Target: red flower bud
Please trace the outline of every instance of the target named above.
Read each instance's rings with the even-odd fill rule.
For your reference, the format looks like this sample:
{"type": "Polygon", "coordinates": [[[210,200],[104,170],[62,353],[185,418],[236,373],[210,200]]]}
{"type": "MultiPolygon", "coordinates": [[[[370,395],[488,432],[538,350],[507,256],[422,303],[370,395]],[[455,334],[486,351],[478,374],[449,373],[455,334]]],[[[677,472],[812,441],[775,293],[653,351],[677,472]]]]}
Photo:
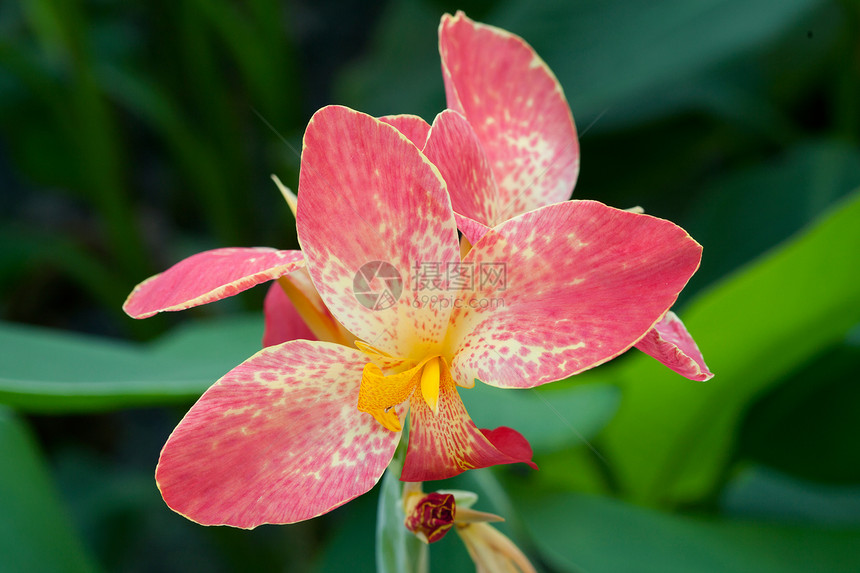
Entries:
{"type": "Polygon", "coordinates": [[[427,543],[432,543],[443,538],[453,526],[456,512],[455,500],[453,494],[443,494],[434,492],[426,495],[417,502],[407,516],[404,525],[417,536],[427,543]]]}

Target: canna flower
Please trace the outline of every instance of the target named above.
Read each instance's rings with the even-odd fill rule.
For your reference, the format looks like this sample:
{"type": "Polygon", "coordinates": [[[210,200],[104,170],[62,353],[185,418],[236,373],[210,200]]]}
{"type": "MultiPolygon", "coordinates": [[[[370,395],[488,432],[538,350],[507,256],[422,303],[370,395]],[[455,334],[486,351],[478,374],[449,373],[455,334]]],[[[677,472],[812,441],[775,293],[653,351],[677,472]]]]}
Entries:
{"type": "MultiPolygon", "coordinates": [[[[458,228],[465,235],[464,250],[479,240],[488,230],[517,215],[548,205],[568,200],[577,180],[579,169],[579,146],[575,124],[561,85],[547,65],[523,39],[502,29],[472,21],[461,11],[454,16],[444,15],[439,28],[439,46],[448,107],[434,119],[433,128],[419,117],[406,115],[379,118],[400,130],[436,165],[446,180],[458,228]]],[[[670,311],[635,346],[679,374],[702,382],[712,377],[701,352],[678,316],[670,311]]],[[[267,345],[307,335],[301,322],[296,320],[291,300],[281,287],[289,277],[272,286],[266,300],[267,345]]],[[[316,298],[318,307],[325,307],[311,287],[303,297],[310,299],[316,298]]],[[[334,340],[328,331],[321,335],[311,335],[321,340],[334,340]]]]}
{"type": "MultiPolygon", "coordinates": [[[[523,39],[502,29],[474,22],[459,11],[455,16],[444,15],[439,28],[439,47],[448,109],[436,118],[424,151],[448,180],[452,172],[468,172],[472,176],[455,178],[463,185],[448,185],[458,226],[472,245],[491,228],[517,215],[570,198],[579,170],[579,146],[573,117],[560,84],[547,65],[523,39]]],[[[704,381],[712,377],[697,346],[679,318],[670,312],[635,346],[678,373],[693,380],[704,381]]]]}
{"type": "Polygon", "coordinates": [[[408,415],[409,439],[401,480],[410,481],[445,479],[472,468],[531,461],[531,449],[524,437],[508,427],[479,431],[458,396],[479,381],[503,388],[529,388],[557,380],[605,362],[630,348],[660,320],[698,266],[702,248],[676,225],[653,217],[617,210],[592,201],[573,201],[545,206],[504,222],[487,232],[461,261],[457,229],[445,179],[416,145],[388,122],[333,105],[315,113],[304,137],[296,224],[302,252],[259,249],[226,249],[197,254],[135,288],[124,307],[131,316],[142,317],[216,300],[265,281],[307,275],[326,312],[355,341],[353,345],[297,339],[264,348],[220,379],[199,399],[170,436],[161,453],[155,479],[169,507],[196,522],[251,528],[264,523],[290,523],[318,516],[370,490],[392,459],[408,415]],[[484,268],[504,268],[504,280],[464,282],[446,278],[428,280],[415,269],[484,268]],[[367,288],[390,295],[367,305],[367,288]],[[422,294],[429,287],[445,295],[431,300],[422,294]],[[480,304],[488,300],[504,301],[499,305],[480,304]]]}

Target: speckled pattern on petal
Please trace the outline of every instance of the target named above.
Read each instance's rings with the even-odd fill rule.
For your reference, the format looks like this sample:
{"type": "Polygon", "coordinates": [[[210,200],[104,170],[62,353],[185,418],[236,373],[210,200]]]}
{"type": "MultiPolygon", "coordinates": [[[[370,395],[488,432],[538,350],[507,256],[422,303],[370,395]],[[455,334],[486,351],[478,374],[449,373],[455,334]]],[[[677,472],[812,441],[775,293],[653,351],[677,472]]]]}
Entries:
{"type": "Polygon", "coordinates": [[[461,215],[455,213],[455,218],[458,228],[469,241],[471,245],[475,243],[489,231],[490,227],[487,226],[468,217],[461,215]]]}
{"type": "Polygon", "coordinates": [[[427,305],[413,305],[422,284],[417,284],[416,267],[424,264],[441,265],[459,261],[459,247],[454,219],[445,185],[438,171],[407,138],[391,126],[364,114],[339,106],[329,106],[317,112],[310,121],[305,135],[300,178],[297,222],[299,240],[308,259],[310,274],[322,298],[335,317],[353,334],[386,353],[403,357],[422,356],[444,337],[450,309],[427,305]],[[379,261],[393,265],[400,279],[375,278],[369,283],[372,293],[381,295],[378,308],[369,308],[357,298],[354,289],[357,274],[364,265],[379,261]],[[402,289],[398,296],[385,297],[402,289]]]}
{"type": "Polygon", "coordinates": [[[401,481],[429,481],[449,478],[471,469],[503,464],[523,462],[537,468],[531,460],[532,450],[525,438],[511,428],[501,428],[491,431],[478,429],[466,411],[447,366],[443,364],[441,370],[438,411],[434,414],[419,392],[414,392],[410,400],[410,420],[409,443],[401,477],[401,481]]]}
{"type": "Polygon", "coordinates": [[[394,127],[409,139],[418,149],[422,149],[425,145],[430,128],[430,126],[425,120],[418,116],[407,114],[402,114],[398,115],[391,115],[379,117],[378,119],[394,127]]]}
{"type": "Polygon", "coordinates": [[[704,360],[702,353],[682,322],[675,313],[669,311],[663,319],[636,344],[636,348],[648,354],[666,366],[684,377],[697,381],[706,381],[713,377],[704,360]]]}
{"type": "Polygon", "coordinates": [[[447,185],[455,214],[464,215],[489,227],[497,225],[497,192],[494,177],[485,153],[473,129],[462,115],[452,110],[445,110],[435,117],[423,152],[438,168],[447,185]]]}
{"type": "Polygon", "coordinates": [[[473,263],[476,268],[490,264],[503,265],[506,281],[480,285],[466,297],[494,302],[486,305],[464,305],[452,313],[452,326],[447,348],[453,357],[452,374],[459,384],[469,384],[476,378],[493,386],[526,388],[557,380],[605,362],[630,348],[659,321],[698,267],[702,248],[684,230],[668,221],[615,209],[593,201],[570,201],[538,209],[508,221],[488,232],[466,256],[463,263],[473,263]]]}
{"type": "Polygon", "coordinates": [[[368,491],[378,480],[392,458],[401,434],[382,428],[371,416],[356,410],[360,380],[366,357],[357,350],[322,342],[294,341],[262,350],[222,378],[199,399],[171,435],[162,451],[155,477],[166,503],[175,511],[196,522],[209,525],[224,524],[248,529],[266,523],[291,523],[321,515],[368,491]]]}
{"type": "Polygon", "coordinates": [[[304,266],[303,254],[299,251],[287,251],[261,247],[249,248],[222,248],[201,252],[181,261],[162,273],[154,276],[136,286],[123,305],[123,310],[132,317],[142,319],[164,311],[177,311],[212,302],[234,295],[263,282],[275,279],[304,266]]]}
{"type": "Polygon", "coordinates": [[[571,194],[579,171],[579,144],[571,112],[559,82],[544,62],[524,40],[502,29],[474,22],[459,11],[455,16],[444,15],[439,28],[439,45],[448,107],[463,114],[477,133],[495,174],[501,208],[498,217],[503,220],[544,205],[567,200],[571,194]]]}

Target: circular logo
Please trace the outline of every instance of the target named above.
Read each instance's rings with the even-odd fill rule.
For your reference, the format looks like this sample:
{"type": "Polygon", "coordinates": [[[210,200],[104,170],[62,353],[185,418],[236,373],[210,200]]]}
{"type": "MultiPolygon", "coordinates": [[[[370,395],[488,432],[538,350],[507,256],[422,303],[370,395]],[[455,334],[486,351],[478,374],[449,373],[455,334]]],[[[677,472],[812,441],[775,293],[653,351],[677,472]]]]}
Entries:
{"type": "Polygon", "coordinates": [[[392,265],[384,261],[372,261],[363,265],[354,275],[353,286],[353,292],[356,299],[364,306],[372,310],[382,310],[390,308],[397,302],[403,291],[403,281],[397,269],[392,265]]]}

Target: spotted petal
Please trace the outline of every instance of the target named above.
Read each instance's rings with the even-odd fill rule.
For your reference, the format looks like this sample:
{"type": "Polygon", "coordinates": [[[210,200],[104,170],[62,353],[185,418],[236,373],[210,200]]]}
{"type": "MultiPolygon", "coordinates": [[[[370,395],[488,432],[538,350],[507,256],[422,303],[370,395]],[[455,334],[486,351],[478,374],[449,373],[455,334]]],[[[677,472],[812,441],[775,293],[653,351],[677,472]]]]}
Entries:
{"type": "Polygon", "coordinates": [[[227,374],[205,393],[176,428],[163,448],[155,476],[165,502],[175,511],[196,522],[208,525],[223,524],[250,529],[264,523],[291,523],[318,516],[368,491],[378,480],[392,458],[401,434],[384,429],[370,416],[356,410],[361,373],[366,359],[359,351],[332,343],[294,341],[264,349],[227,374]]]}
{"type": "MultiPolygon", "coordinates": [[[[423,152],[439,169],[446,182],[455,214],[462,215],[480,223],[487,227],[491,227],[498,223],[497,216],[498,207],[496,183],[489,163],[475,132],[463,116],[455,111],[445,110],[435,118],[423,152]]],[[[470,232],[469,241],[476,241],[479,237],[470,232]]]]}
{"type": "Polygon", "coordinates": [[[297,220],[299,240],[308,259],[310,275],[322,298],[335,317],[351,332],[380,350],[395,356],[421,358],[443,335],[451,309],[435,307],[414,308],[413,302],[421,285],[413,281],[415,265],[430,264],[443,272],[447,263],[459,261],[459,249],[454,219],[445,185],[438,171],[406,137],[386,123],[344,107],[330,106],[317,112],[310,121],[304,139],[297,220]]]}
{"type": "Polygon", "coordinates": [[[424,147],[431,126],[419,116],[407,114],[396,115],[382,116],[378,120],[393,126],[404,135],[420,150],[424,147]]]}
{"type": "Polygon", "coordinates": [[[663,319],[636,344],[636,348],[650,355],[674,371],[692,380],[705,381],[713,377],[706,364],[703,356],[695,342],[678,316],[670,310],[663,319]]]}
{"type": "Polygon", "coordinates": [[[438,409],[434,414],[419,392],[414,392],[410,400],[410,420],[409,443],[401,477],[401,481],[429,481],[449,478],[471,469],[521,462],[537,467],[532,461],[532,450],[525,438],[513,429],[503,427],[492,430],[479,430],[466,411],[447,366],[442,365],[438,409]]]}
{"type": "Polygon", "coordinates": [[[462,293],[464,301],[452,316],[452,374],[460,385],[470,385],[477,379],[495,386],[527,388],[563,378],[603,363],[630,348],[661,319],[699,265],[702,249],[684,230],[665,220],[615,209],[593,201],[570,201],[537,209],[508,221],[488,232],[472,249],[462,262],[473,265],[478,276],[475,290],[462,293]]]}
{"type": "Polygon", "coordinates": [[[468,240],[472,244],[476,243],[491,228],[484,224],[465,216],[461,215],[455,213],[455,218],[458,228],[468,240]]]}
{"type": "Polygon", "coordinates": [[[256,285],[290,273],[305,265],[300,251],[287,251],[261,247],[251,248],[223,248],[201,252],[181,261],[165,271],[148,279],[136,286],[123,305],[124,311],[132,317],[142,319],[164,311],[177,311],[212,302],[234,295],[256,285]]]}
{"type": "Polygon", "coordinates": [[[462,113],[473,127],[489,159],[498,185],[500,206],[498,222],[544,205],[567,200],[572,192],[579,171],[579,145],[572,116],[559,82],[544,62],[524,40],[504,30],[474,22],[459,11],[455,16],[443,15],[439,30],[439,44],[448,108],[462,113]]]}

